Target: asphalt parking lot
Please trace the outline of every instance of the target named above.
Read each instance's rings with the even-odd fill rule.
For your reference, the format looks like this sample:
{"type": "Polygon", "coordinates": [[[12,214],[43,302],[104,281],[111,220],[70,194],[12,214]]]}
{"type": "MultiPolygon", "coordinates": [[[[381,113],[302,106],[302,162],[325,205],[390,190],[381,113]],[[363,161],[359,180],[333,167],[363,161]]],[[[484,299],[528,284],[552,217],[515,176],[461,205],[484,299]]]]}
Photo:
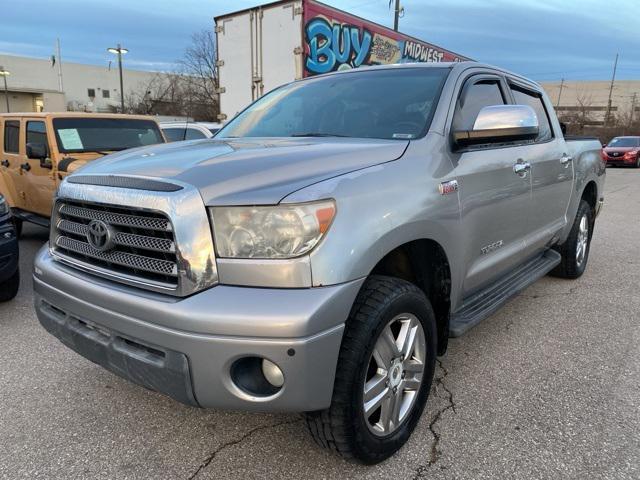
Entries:
{"type": "Polygon", "coordinates": [[[348,463],[316,447],[297,415],[252,414],[192,409],[122,380],[72,352],[41,328],[33,311],[30,271],[35,252],[47,239],[47,231],[27,225],[21,245],[22,286],[18,298],[0,307],[0,478],[390,478],[525,479],[536,478],[640,479],[640,248],[640,171],[625,169],[608,170],[605,208],[597,223],[587,273],[577,281],[545,278],[462,338],[451,340],[448,353],[441,359],[425,414],[408,444],[384,464],[368,467],[348,463]]]}

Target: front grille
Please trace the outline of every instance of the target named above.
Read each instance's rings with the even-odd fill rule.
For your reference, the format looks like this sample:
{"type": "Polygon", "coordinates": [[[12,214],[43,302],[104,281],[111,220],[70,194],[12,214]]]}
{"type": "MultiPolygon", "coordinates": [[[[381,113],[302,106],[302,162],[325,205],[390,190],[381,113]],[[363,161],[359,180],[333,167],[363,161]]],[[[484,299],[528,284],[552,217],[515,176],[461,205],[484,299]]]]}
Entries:
{"type": "Polygon", "coordinates": [[[613,158],[615,159],[622,158],[624,155],[624,153],[618,152],[609,152],[607,153],[609,157],[609,158],[613,158]]]}
{"type": "Polygon", "coordinates": [[[164,287],[176,288],[178,284],[177,256],[173,229],[170,220],[160,213],[82,202],[63,200],[56,204],[53,246],[54,252],[68,261],[74,262],[108,271],[111,275],[119,275],[146,283],[150,282],[157,283],[164,287]],[[89,225],[94,220],[99,220],[106,224],[111,233],[112,247],[105,251],[96,248],[88,241],[89,225]]]}

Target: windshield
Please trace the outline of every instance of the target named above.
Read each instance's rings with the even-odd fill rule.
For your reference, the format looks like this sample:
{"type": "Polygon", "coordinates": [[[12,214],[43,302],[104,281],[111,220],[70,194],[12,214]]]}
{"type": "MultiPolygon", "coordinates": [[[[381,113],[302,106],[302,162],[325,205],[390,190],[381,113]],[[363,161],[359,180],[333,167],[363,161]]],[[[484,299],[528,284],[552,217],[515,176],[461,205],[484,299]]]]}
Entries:
{"type": "Polygon", "coordinates": [[[70,117],[68,118],[57,118],[53,120],[53,124],[59,151],[65,153],[116,151],[164,142],[162,135],[156,123],[151,120],[108,118],[92,118],[70,117]]]}
{"type": "Polygon", "coordinates": [[[271,92],[254,103],[229,122],[215,137],[219,138],[250,137],[334,136],[391,139],[411,139],[425,134],[431,119],[449,68],[405,68],[363,71],[315,78],[286,85],[271,92]]]}
{"type": "Polygon", "coordinates": [[[635,147],[640,146],[640,137],[618,137],[611,140],[607,146],[610,147],[620,148],[631,147],[635,147]]]}

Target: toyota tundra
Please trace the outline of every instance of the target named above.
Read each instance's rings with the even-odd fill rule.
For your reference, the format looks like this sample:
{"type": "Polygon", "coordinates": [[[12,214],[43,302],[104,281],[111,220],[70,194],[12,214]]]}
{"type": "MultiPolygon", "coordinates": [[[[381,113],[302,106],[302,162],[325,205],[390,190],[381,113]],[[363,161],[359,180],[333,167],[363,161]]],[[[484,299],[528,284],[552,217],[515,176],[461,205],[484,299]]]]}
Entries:
{"type": "Polygon", "coordinates": [[[406,442],[421,416],[432,382],[437,356],[445,354],[449,337],[459,337],[546,273],[570,279],[581,277],[587,265],[595,221],[603,202],[605,167],[597,139],[567,139],[541,86],[519,75],[477,62],[388,65],[331,73],[287,84],[263,96],[227,123],[215,138],[147,147],[111,155],[90,164],[61,182],[54,205],[49,243],[36,256],[34,277],[37,315],[44,328],[73,350],[120,376],[194,407],[303,412],[311,434],[320,445],[365,463],[382,462],[406,442]]]}

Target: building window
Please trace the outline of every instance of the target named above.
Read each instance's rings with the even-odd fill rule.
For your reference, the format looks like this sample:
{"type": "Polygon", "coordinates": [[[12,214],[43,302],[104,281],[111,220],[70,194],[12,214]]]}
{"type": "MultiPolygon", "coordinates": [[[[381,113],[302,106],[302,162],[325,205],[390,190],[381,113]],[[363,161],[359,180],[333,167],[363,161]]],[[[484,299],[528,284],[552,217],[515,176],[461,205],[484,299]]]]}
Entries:
{"type": "Polygon", "coordinates": [[[88,97],[93,98],[95,97],[95,89],[91,88],[89,88],[88,91],[88,97]]]}
{"type": "Polygon", "coordinates": [[[104,89],[103,91],[102,89],[102,94],[103,98],[110,98],[110,91],[106,89],[104,89]]]}

